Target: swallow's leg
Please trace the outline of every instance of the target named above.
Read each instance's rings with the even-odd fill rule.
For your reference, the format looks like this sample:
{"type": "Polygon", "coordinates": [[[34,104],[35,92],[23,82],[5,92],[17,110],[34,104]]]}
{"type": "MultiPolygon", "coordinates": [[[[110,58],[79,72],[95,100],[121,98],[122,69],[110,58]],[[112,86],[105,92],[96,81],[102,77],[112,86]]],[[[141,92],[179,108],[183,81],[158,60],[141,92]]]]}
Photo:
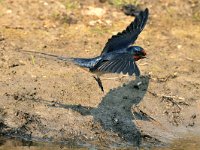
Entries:
{"type": "Polygon", "coordinates": [[[104,90],[101,80],[98,76],[93,76],[94,78],[97,82],[102,91],[103,93],[104,91],[104,90]]]}

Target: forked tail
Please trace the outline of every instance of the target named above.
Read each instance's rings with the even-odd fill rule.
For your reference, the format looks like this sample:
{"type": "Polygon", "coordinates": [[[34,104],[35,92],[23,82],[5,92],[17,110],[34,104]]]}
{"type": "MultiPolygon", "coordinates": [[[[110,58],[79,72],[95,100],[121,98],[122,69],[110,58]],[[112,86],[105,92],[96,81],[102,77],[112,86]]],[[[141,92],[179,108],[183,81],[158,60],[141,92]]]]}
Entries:
{"type": "Polygon", "coordinates": [[[72,62],[77,65],[83,67],[87,68],[91,68],[93,67],[101,60],[101,56],[100,56],[93,58],[73,58],[61,56],[56,55],[42,52],[32,51],[24,50],[20,52],[31,53],[37,55],[44,58],[54,58],[58,60],[64,61],[68,61],[72,62]]]}
{"type": "Polygon", "coordinates": [[[24,50],[20,52],[31,53],[37,55],[41,57],[48,58],[48,57],[53,58],[64,61],[72,61],[73,63],[73,58],[63,57],[65,56],[60,56],[52,54],[42,52],[32,51],[24,50]]]}

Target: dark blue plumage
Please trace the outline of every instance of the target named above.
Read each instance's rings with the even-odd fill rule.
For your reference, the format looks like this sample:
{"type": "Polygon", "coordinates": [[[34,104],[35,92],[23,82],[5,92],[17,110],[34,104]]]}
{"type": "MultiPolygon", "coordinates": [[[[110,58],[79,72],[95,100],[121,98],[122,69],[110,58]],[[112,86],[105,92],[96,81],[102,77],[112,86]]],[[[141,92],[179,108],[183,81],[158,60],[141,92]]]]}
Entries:
{"type": "MultiPolygon", "coordinates": [[[[142,48],[138,46],[129,46],[134,43],[138,36],[141,32],[146,24],[148,17],[148,9],[144,9],[146,10],[140,12],[138,16],[136,16],[135,20],[123,31],[111,37],[106,44],[100,56],[93,58],[89,59],[81,58],[75,58],[74,57],[73,62],[79,66],[88,68],[91,72],[96,73],[94,72],[109,73],[120,73],[132,75],[134,74],[138,77],[140,75],[140,71],[138,67],[135,62],[136,61],[145,57],[146,53],[143,48],[142,48]]],[[[103,92],[103,87],[100,79],[98,76],[95,79],[98,83],[103,92]]]]}
{"type": "MultiPolygon", "coordinates": [[[[37,53],[42,54],[47,56],[54,57],[57,59],[64,61],[70,61],[77,65],[81,67],[88,68],[90,72],[95,73],[120,73],[132,75],[134,74],[137,76],[141,75],[138,67],[135,62],[140,59],[144,58],[146,54],[146,53],[142,47],[138,46],[129,46],[134,43],[138,36],[144,28],[146,24],[148,17],[148,13],[149,15],[148,9],[144,9],[146,10],[140,12],[139,14],[134,20],[126,29],[116,35],[113,35],[108,41],[105,45],[105,46],[100,56],[98,56],[94,58],[69,58],[58,56],[52,54],[48,54],[40,52],[34,52],[37,53]]],[[[103,92],[103,87],[100,79],[97,74],[95,78],[102,90],[103,92]]]]}
{"type": "Polygon", "coordinates": [[[139,13],[139,14],[131,24],[123,31],[111,37],[106,44],[100,56],[93,58],[89,59],[81,58],[74,58],[73,61],[76,64],[82,67],[88,67],[91,72],[114,73],[120,73],[132,75],[134,74],[139,77],[140,73],[140,72],[135,62],[136,61],[143,58],[146,54],[142,47],[136,46],[129,46],[134,43],[140,33],[143,29],[147,21],[148,17],[148,9],[145,9],[145,10],[139,13]]]}

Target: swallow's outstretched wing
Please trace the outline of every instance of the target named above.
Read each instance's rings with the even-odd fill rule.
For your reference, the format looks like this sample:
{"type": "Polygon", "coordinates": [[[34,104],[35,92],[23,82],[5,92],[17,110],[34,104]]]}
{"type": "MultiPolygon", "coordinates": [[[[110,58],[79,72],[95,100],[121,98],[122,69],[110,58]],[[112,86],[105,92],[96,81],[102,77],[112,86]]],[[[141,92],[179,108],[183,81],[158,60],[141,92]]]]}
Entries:
{"type": "Polygon", "coordinates": [[[120,73],[132,75],[135,74],[137,76],[141,75],[140,74],[139,67],[138,69],[137,65],[134,60],[132,56],[133,55],[127,54],[120,54],[110,60],[105,60],[101,61],[94,66],[95,67],[90,69],[92,72],[95,71],[111,73],[120,73]]]}
{"type": "Polygon", "coordinates": [[[126,48],[130,45],[134,43],[138,36],[141,32],[146,24],[148,17],[148,9],[146,8],[145,10],[140,12],[138,16],[136,16],[136,17],[132,23],[123,31],[118,33],[117,35],[113,35],[108,41],[105,46],[101,54],[110,53],[108,52],[116,51],[120,49],[126,48]]]}

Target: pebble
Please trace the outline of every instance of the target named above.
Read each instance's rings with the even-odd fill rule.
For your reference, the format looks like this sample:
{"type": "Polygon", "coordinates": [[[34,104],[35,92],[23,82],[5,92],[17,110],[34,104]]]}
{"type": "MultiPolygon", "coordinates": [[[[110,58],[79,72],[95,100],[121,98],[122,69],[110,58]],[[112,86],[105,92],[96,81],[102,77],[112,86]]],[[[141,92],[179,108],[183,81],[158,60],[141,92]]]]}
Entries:
{"type": "Polygon", "coordinates": [[[93,16],[102,17],[106,12],[106,10],[102,8],[96,7],[88,7],[88,10],[87,10],[83,12],[84,14],[93,16]]]}
{"type": "Polygon", "coordinates": [[[42,3],[45,5],[43,6],[48,6],[48,3],[46,2],[42,3]]]}
{"type": "Polygon", "coordinates": [[[177,48],[180,49],[182,48],[182,45],[177,45],[177,48]]]}
{"type": "Polygon", "coordinates": [[[10,9],[6,11],[7,14],[11,14],[12,13],[12,9],[11,11],[10,9]]]}

